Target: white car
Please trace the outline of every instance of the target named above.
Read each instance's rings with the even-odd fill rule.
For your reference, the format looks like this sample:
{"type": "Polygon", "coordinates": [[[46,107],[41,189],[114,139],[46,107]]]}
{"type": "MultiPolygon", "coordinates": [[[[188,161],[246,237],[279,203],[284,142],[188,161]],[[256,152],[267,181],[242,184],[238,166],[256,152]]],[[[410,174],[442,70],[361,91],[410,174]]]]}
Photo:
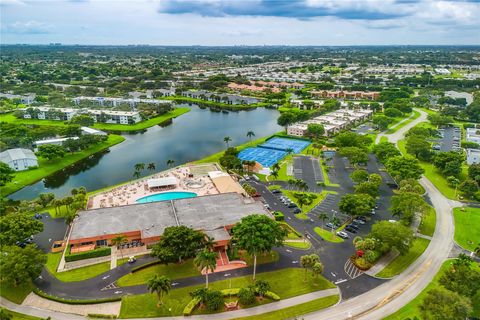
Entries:
{"type": "Polygon", "coordinates": [[[339,231],[335,234],[338,236],[344,239],[348,239],[349,237],[347,233],[343,231],[339,231]]]}
{"type": "Polygon", "coordinates": [[[354,219],[353,222],[359,224],[363,225],[364,223],[365,225],[365,221],[358,219],[354,219]]]}

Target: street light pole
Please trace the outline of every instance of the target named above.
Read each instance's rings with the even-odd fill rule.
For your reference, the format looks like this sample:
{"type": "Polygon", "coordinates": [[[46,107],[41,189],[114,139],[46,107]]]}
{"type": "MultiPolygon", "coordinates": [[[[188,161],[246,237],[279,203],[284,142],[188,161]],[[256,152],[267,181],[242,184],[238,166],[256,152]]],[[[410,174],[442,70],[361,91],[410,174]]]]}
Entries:
{"type": "Polygon", "coordinates": [[[331,211],[333,212],[332,223],[331,231],[333,234],[334,230],[333,231],[334,227],[334,226],[336,211],[332,209],[331,211]]]}

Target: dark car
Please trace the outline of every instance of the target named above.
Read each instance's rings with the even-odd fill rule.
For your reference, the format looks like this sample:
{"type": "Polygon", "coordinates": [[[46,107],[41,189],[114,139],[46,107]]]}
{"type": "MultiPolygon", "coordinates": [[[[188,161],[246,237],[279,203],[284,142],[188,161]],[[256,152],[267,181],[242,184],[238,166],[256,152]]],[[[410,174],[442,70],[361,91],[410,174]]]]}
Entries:
{"type": "Polygon", "coordinates": [[[362,220],[362,221],[366,222],[366,217],[364,216],[358,216],[357,218],[358,220],[362,220]]]}
{"type": "Polygon", "coordinates": [[[286,206],[289,208],[295,208],[298,206],[294,203],[290,203],[286,206]]]}
{"type": "Polygon", "coordinates": [[[357,233],[357,230],[351,227],[352,226],[348,226],[343,229],[351,233],[357,233]]]}
{"type": "Polygon", "coordinates": [[[295,214],[301,213],[301,209],[297,208],[296,207],[293,211],[294,215],[295,214]]]}
{"type": "Polygon", "coordinates": [[[352,223],[352,224],[347,225],[346,227],[352,228],[356,230],[360,230],[359,229],[358,225],[356,225],[352,223]]]}
{"type": "Polygon", "coordinates": [[[283,193],[279,190],[277,189],[270,191],[274,194],[278,194],[283,193]]]}

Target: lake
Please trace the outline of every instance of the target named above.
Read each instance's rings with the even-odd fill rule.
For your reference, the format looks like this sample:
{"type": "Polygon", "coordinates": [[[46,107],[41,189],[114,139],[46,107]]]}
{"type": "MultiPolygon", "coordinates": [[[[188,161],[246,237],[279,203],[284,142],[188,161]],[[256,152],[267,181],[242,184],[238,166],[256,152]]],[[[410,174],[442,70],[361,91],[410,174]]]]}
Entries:
{"type": "MultiPolygon", "coordinates": [[[[91,157],[12,194],[8,197],[15,200],[23,199],[28,200],[38,197],[38,193],[52,192],[58,197],[66,196],[72,188],[83,186],[89,191],[95,190],[113,185],[133,179],[134,167],[135,163],[156,163],[156,171],[166,170],[168,159],[174,160],[176,165],[200,159],[225,149],[226,145],[223,140],[226,135],[232,138],[230,145],[237,145],[250,141],[246,135],[249,130],[253,131],[257,138],[271,135],[284,129],[277,125],[278,111],[264,108],[258,108],[254,110],[224,113],[211,111],[192,106],[191,111],[173,120],[172,124],[164,127],[154,126],[140,133],[122,134],[127,139],[120,144],[112,147],[107,152],[99,153],[91,157]]],[[[154,173],[143,170],[142,177],[154,173]]]]}

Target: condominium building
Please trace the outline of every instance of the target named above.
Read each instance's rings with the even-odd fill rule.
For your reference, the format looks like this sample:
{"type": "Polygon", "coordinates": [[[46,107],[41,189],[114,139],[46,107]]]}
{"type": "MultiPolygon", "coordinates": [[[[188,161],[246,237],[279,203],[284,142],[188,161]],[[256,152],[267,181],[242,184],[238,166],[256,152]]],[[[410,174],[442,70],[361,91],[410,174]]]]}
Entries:
{"type": "Polygon", "coordinates": [[[110,110],[84,109],[62,108],[40,107],[35,107],[26,109],[23,117],[26,119],[31,119],[33,118],[41,120],[47,120],[69,121],[76,115],[83,114],[91,116],[95,122],[100,122],[118,124],[131,124],[140,122],[142,120],[138,111],[116,111],[110,110]]]}
{"type": "Polygon", "coordinates": [[[374,92],[352,91],[333,91],[324,90],[320,91],[312,91],[311,93],[312,95],[324,98],[335,99],[359,100],[365,99],[366,100],[375,100],[379,98],[380,94],[379,92],[374,92]]]}
{"type": "Polygon", "coordinates": [[[330,136],[348,128],[354,125],[356,125],[366,120],[372,116],[373,112],[372,110],[360,109],[351,110],[347,109],[340,109],[321,116],[320,116],[288,126],[287,131],[289,135],[302,137],[306,135],[309,124],[319,124],[323,125],[325,132],[324,136],[330,136]]]}

